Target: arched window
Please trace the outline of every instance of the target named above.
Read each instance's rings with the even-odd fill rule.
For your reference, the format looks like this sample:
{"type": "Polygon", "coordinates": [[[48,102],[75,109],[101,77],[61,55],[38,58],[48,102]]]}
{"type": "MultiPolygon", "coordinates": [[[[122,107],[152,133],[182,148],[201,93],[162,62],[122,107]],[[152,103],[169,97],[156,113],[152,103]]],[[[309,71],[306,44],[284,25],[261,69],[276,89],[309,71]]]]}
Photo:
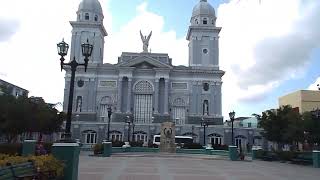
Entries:
{"type": "Polygon", "coordinates": [[[195,19],[195,23],[198,24],[198,19],[195,19]]]}
{"type": "Polygon", "coordinates": [[[152,101],[153,85],[149,82],[145,80],[143,80],[138,82],[137,82],[134,87],[135,96],[134,97],[134,122],[137,123],[141,123],[143,124],[150,123],[152,119],[153,108],[152,107],[152,101]]]}
{"type": "Polygon", "coordinates": [[[183,125],[185,124],[186,114],[186,106],[185,108],[186,104],[185,101],[181,98],[177,98],[173,101],[172,106],[173,106],[172,115],[173,120],[175,120],[175,123],[178,125],[183,125]]]}
{"type": "Polygon", "coordinates": [[[111,139],[112,142],[119,141],[123,141],[123,134],[119,131],[113,130],[115,131],[110,131],[110,135],[111,139]]]}
{"type": "Polygon", "coordinates": [[[137,131],[135,132],[134,133],[134,141],[139,142],[147,143],[148,141],[148,137],[146,132],[141,131],[137,131]]]}
{"type": "Polygon", "coordinates": [[[97,21],[98,21],[98,17],[99,16],[95,15],[94,20],[97,21]]]}
{"type": "Polygon", "coordinates": [[[209,134],[208,136],[210,140],[209,143],[210,141],[212,145],[222,145],[223,144],[222,137],[221,135],[216,133],[211,133],[213,134],[209,134]]]}
{"type": "Polygon", "coordinates": [[[89,20],[89,13],[85,13],[85,20],[89,20]]]}
{"type": "Polygon", "coordinates": [[[242,135],[239,135],[235,137],[235,144],[238,148],[242,148],[242,150],[245,150],[246,146],[247,139],[246,141],[247,138],[246,137],[242,135]]]}
{"type": "Polygon", "coordinates": [[[262,146],[263,140],[262,142],[262,137],[260,136],[254,136],[253,139],[253,145],[258,146],[262,146]]]}
{"type": "Polygon", "coordinates": [[[209,104],[208,100],[204,100],[203,103],[203,115],[209,115],[209,104]]]}
{"type": "Polygon", "coordinates": [[[206,25],[208,23],[207,18],[204,18],[203,20],[203,24],[206,25]]]}
{"type": "Polygon", "coordinates": [[[97,133],[95,131],[91,130],[88,130],[83,132],[84,140],[84,144],[96,144],[97,142],[97,133]]]}

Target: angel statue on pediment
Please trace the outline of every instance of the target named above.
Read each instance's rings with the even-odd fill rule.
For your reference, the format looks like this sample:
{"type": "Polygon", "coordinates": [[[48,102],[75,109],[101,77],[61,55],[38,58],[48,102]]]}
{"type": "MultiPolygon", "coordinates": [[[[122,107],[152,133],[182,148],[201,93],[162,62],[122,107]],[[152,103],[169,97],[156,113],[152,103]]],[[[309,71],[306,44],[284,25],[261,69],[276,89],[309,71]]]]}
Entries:
{"type": "Polygon", "coordinates": [[[149,41],[151,37],[152,33],[152,30],[148,36],[147,38],[147,36],[143,36],[141,31],[140,29],[140,33],[141,39],[143,43],[143,52],[148,52],[149,41]]]}

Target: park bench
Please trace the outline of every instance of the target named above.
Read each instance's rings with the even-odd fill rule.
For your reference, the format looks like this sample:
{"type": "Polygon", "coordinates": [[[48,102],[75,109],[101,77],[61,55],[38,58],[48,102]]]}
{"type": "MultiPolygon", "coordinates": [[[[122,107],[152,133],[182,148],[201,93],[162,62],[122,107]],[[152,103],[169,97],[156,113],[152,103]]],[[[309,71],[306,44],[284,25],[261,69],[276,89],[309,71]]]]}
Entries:
{"type": "Polygon", "coordinates": [[[12,165],[9,163],[8,162],[7,166],[3,167],[0,168],[0,179],[3,180],[17,180],[26,178],[39,179],[39,174],[36,169],[33,162],[32,161],[28,161],[28,162],[12,165]]]}
{"type": "Polygon", "coordinates": [[[3,166],[5,167],[0,167],[0,179],[3,180],[13,180],[15,179],[11,169],[10,166],[3,166]]]}
{"type": "Polygon", "coordinates": [[[272,152],[267,152],[267,153],[261,156],[261,159],[265,161],[273,161],[278,160],[278,158],[276,154],[272,152]]]}
{"type": "Polygon", "coordinates": [[[302,153],[300,154],[299,154],[294,158],[291,159],[291,162],[297,164],[302,164],[306,165],[314,163],[313,162],[312,153],[302,153]]]}

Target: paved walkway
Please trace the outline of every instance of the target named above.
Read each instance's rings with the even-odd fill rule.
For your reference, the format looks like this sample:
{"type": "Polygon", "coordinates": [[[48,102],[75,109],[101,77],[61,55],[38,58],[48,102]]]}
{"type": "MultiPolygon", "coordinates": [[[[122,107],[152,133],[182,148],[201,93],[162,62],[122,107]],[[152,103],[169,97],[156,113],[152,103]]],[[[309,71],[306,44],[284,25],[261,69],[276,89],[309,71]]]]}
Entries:
{"type": "Polygon", "coordinates": [[[313,168],[312,166],[304,166],[285,163],[258,161],[239,161],[233,162],[217,156],[204,156],[190,155],[190,157],[183,155],[151,154],[117,154],[111,157],[104,158],[102,157],[92,157],[85,153],[80,154],[79,171],[79,180],[319,180],[320,174],[320,169],[313,168]]]}

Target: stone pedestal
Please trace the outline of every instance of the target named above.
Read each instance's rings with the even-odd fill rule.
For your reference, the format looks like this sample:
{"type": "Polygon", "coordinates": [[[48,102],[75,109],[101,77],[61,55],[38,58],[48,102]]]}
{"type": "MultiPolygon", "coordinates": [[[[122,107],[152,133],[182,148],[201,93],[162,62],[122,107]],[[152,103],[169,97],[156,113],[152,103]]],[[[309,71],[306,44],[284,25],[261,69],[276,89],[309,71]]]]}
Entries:
{"type": "Polygon", "coordinates": [[[78,143],[54,143],[52,147],[52,153],[54,157],[60,160],[65,164],[64,171],[64,178],[62,179],[71,180],[77,180],[78,178],[78,171],[79,159],[80,149],[78,143]]]}
{"type": "Polygon", "coordinates": [[[252,160],[255,160],[257,156],[258,149],[254,148],[252,148],[252,160]]]}
{"type": "Polygon", "coordinates": [[[160,143],[160,152],[176,153],[175,136],[175,124],[172,122],[163,122],[161,125],[160,143]]]}
{"type": "Polygon", "coordinates": [[[36,140],[26,140],[23,142],[22,149],[22,156],[24,156],[35,155],[36,145],[36,140]]]}
{"type": "Polygon", "coordinates": [[[314,150],[313,153],[313,167],[318,168],[320,168],[320,151],[318,151],[314,150]]]}
{"type": "Polygon", "coordinates": [[[112,142],[103,142],[103,157],[110,157],[112,153],[112,142]]]}
{"type": "Polygon", "coordinates": [[[238,158],[237,146],[229,146],[229,157],[231,161],[235,161],[239,159],[238,158]]]}

